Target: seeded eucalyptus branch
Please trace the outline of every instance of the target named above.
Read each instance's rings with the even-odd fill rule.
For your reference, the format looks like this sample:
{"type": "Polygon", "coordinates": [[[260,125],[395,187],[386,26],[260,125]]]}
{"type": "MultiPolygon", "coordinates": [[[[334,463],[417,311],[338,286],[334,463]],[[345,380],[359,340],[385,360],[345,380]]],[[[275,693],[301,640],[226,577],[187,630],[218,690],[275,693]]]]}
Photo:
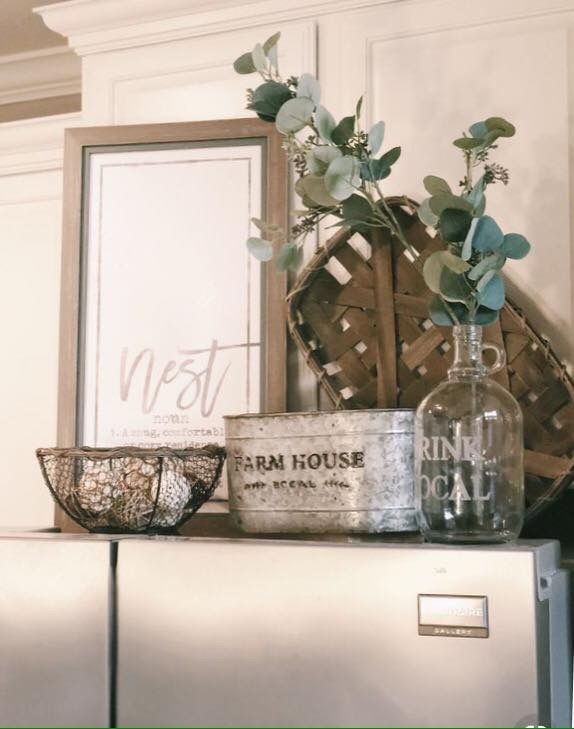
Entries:
{"type": "Polygon", "coordinates": [[[304,208],[296,212],[297,220],[288,232],[260,220],[252,219],[261,234],[248,239],[247,244],[251,252],[261,261],[272,260],[274,243],[282,244],[276,262],[278,270],[295,269],[301,261],[303,240],[325,218],[332,215],[340,219],[335,225],[346,225],[356,231],[367,234],[374,228],[385,228],[415,255],[393,212],[384,199],[380,184],[391,172],[392,166],[400,157],[401,147],[395,147],[379,155],[384,140],[385,124],[380,120],[367,132],[360,127],[362,97],[357,103],[355,113],[337,121],[321,103],[321,90],[318,80],[308,73],[282,81],[278,68],[277,45],[280,35],[276,33],[262,44],[256,44],[252,51],[243,54],[234,62],[234,69],[241,74],[259,73],[264,82],[247,93],[248,108],[256,112],[261,119],[274,123],[284,138],[283,147],[298,177],[295,187],[304,208]]]}
{"type": "Polygon", "coordinates": [[[435,228],[448,248],[431,254],[425,262],[423,272],[426,284],[436,295],[430,306],[431,317],[435,324],[444,326],[456,323],[473,323],[485,325],[495,322],[505,301],[505,284],[500,272],[508,258],[519,259],[527,256],[531,245],[524,236],[514,233],[504,234],[492,216],[485,215],[487,187],[498,182],[508,185],[509,171],[490,159],[491,152],[497,148],[497,140],[515,135],[515,127],[503,118],[491,117],[469,126],[469,132],[452,143],[462,151],[465,165],[465,175],[459,183],[460,194],[455,194],[444,179],[431,175],[424,178],[424,185],[430,197],[423,201],[418,209],[419,218],[424,224],[435,228]]]}
{"type": "MultiPolygon", "coordinates": [[[[259,73],[264,82],[247,92],[247,106],[263,120],[273,123],[284,137],[283,147],[297,174],[296,190],[304,208],[295,212],[297,219],[288,232],[259,219],[252,219],[260,234],[247,239],[248,249],[261,261],[271,261],[275,244],[280,243],[276,264],[279,270],[294,269],[301,263],[303,239],[326,218],[332,215],[340,220],[334,225],[345,225],[368,236],[373,229],[386,229],[409,250],[414,261],[419,257],[406,238],[381,189],[381,182],[389,176],[401,153],[399,146],[380,154],[385,134],[385,123],[379,120],[366,132],[360,125],[362,98],[357,103],[355,113],[337,122],[321,102],[321,90],[318,80],[308,73],[283,79],[279,73],[277,46],[281,34],[277,33],[235,60],[234,67],[239,74],[259,73]]],[[[487,186],[497,183],[508,184],[510,172],[490,158],[498,140],[515,134],[514,126],[501,117],[491,117],[475,124],[452,143],[462,151],[466,173],[459,183],[460,194],[455,193],[444,179],[431,175],[424,178],[424,185],[430,196],[418,208],[419,219],[426,225],[436,229],[446,245],[445,249],[431,254],[425,261],[423,272],[426,284],[436,295],[429,307],[432,320],[440,327],[460,323],[488,324],[496,321],[505,300],[505,286],[500,271],[508,258],[524,258],[531,246],[524,236],[514,233],[504,235],[494,219],[485,214],[487,186]]]]}

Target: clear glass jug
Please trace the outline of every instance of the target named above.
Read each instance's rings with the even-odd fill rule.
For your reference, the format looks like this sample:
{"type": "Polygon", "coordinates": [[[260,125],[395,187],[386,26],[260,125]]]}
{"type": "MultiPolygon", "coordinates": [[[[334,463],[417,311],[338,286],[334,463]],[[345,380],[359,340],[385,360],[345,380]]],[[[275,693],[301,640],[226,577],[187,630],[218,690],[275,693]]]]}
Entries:
{"type": "Polygon", "coordinates": [[[475,325],[454,326],[454,360],[447,379],[436,387],[418,406],[415,423],[415,465],[419,526],[427,541],[472,543],[509,541],[518,537],[523,523],[524,509],[523,438],[522,412],[512,394],[488,376],[505,366],[505,353],[496,345],[482,342],[482,327],[475,325]],[[495,349],[497,361],[488,369],[483,362],[483,349],[495,349]]]}

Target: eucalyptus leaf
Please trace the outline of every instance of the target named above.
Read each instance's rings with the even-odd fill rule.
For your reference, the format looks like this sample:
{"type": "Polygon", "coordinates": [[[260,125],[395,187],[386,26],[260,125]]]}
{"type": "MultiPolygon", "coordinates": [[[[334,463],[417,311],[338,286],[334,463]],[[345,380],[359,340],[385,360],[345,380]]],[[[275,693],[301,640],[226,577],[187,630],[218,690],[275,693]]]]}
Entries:
{"type": "Polygon", "coordinates": [[[441,254],[444,251],[436,251],[426,258],[423,268],[423,277],[426,284],[431,291],[435,293],[440,293],[440,283],[441,277],[444,267],[441,254]]]}
{"type": "Polygon", "coordinates": [[[454,272],[447,267],[443,267],[440,279],[440,293],[443,298],[450,302],[459,302],[466,305],[470,302],[472,294],[472,290],[463,274],[458,274],[454,272]]]}
{"type": "Polygon", "coordinates": [[[355,116],[346,116],[336,126],[332,132],[331,137],[332,142],[337,145],[340,146],[344,145],[353,134],[354,130],[355,120],[355,116]]]}
{"type": "Polygon", "coordinates": [[[433,195],[430,199],[430,205],[431,209],[436,215],[440,215],[446,208],[464,210],[470,212],[472,211],[472,207],[470,203],[462,197],[449,193],[439,193],[433,195]]]}
{"type": "Polygon", "coordinates": [[[478,218],[473,218],[462,247],[461,256],[463,260],[467,261],[471,258],[472,254],[472,242],[478,221],[478,218]]]}
{"type": "Polygon", "coordinates": [[[315,107],[319,105],[321,93],[319,81],[314,76],[308,73],[303,73],[299,79],[297,89],[297,96],[311,99],[314,103],[315,107]]]}
{"type": "Polygon", "coordinates": [[[436,226],[438,222],[438,216],[431,210],[430,205],[430,199],[426,198],[419,206],[417,210],[418,217],[424,225],[432,227],[436,226]]]}
{"type": "Polygon", "coordinates": [[[482,138],[486,134],[488,130],[484,121],[480,121],[473,124],[469,127],[470,134],[475,138],[482,138]]]}
{"type": "Polygon", "coordinates": [[[330,164],[325,174],[324,180],[327,191],[331,196],[340,201],[344,200],[350,196],[360,184],[359,169],[359,163],[353,156],[347,155],[334,160],[330,164]]]}
{"type": "Polygon", "coordinates": [[[268,59],[271,65],[276,71],[278,68],[278,49],[277,45],[273,45],[266,53],[268,59]]]}
{"type": "Polygon", "coordinates": [[[332,133],[336,126],[336,123],[334,118],[326,108],[322,106],[318,106],[315,112],[315,124],[319,133],[319,135],[322,141],[330,143],[332,141],[331,137],[332,133]]]}
{"type": "Polygon", "coordinates": [[[476,312],[475,318],[473,323],[483,326],[491,324],[497,321],[499,315],[499,311],[490,309],[484,306],[479,306],[476,312]]]}
{"type": "Polygon", "coordinates": [[[473,149],[482,145],[482,140],[471,137],[462,137],[454,140],[453,144],[457,147],[466,151],[473,149]]]}
{"type": "Polygon", "coordinates": [[[273,223],[269,223],[263,220],[253,217],[252,216],[251,222],[260,230],[262,234],[271,238],[280,236],[284,236],[284,230],[278,225],[273,223]]]}
{"type": "Polygon", "coordinates": [[[484,273],[484,274],[481,278],[476,285],[476,291],[479,292],[487,285],[496,274],[496,269],[491,269],[484,273]]]}
{"type": "MultiPolygon", "coordinates": [[[[441,284],[443,280],[444,268],[448,269],[456,274],[462,274],[470,268],[469,264],[456,255],[446,249],[432,253],[426,260],[423,267],[423,275],[425,282],[430,290],[436,293],[442,293],[441,284]]],[[[470,289],[467,285],[464,290],[469,293],[470,289]]]]}
{"type": "Polygon", "coordinates": [[[497,223],[492,217],[485,215],[478,220],[472,243],[473,249],[480,251],[494,251],[502,246],[504,238],[503,234],[497,223]]]}
{"type": "Polygon", "coordinates": [[[473,210],[477,211],[476,210],[481,203],[484,197],[484,190],[485,186],[484,179],[484,175],[479,178],[479,179],[472,188],[470,192],[466,197],[468,201],[472,206],[473,210]]]}
{"type": "Polygon", "coordinates": [[[508,121],[501,117],[491,117],[486,119],[484,123],[488,132],[497,131],[498,136],[507,137],[513,137],[516,131],[515,127],[508,121]]]}
{"type": "MultiPolygon", "coordinates": [[[[454,319],[451,316],[444,302],[440,296],[434,296],[429,305],[429,312],[431,319],[435,325],[449,327],[456,323],[454,319]]],[[[451,304],[450,307],[455,313],[460,322],[459,314],[466,311],[464,307],[459,304],[451,304]]]]}
{"type": "Polygon", "coordinates": [[[282,134],[294,133],[304,128],[311,120],[315,105],[311,99],[304,97],[297,97],[289,100],[285,102],[278,112],[276,118],[276,127],[282,134]]]}
{"type": "Polygon", "coordinates": [[[448,208],[443,210],[439,217],[438,229],[443,240],[456,243],[463,242],[467,236],[472,220],[472,216],[468,211],[459,209],[448,208]]]}
{"type": "Polygon", "coordinates": [[[340,201],[331,196],[327,190],[325,184],[325,177],[316,175],[306,175],[298,180],[295,187],[296,191],[302,198],[304,203],[307,197],[316,205],[323,207],[331,207],[340,205],[340,201]]]}
{"type": "Polygon", "coordinates": [[[396,146],[389,150],[379,158],[378,162],[382,165],[390,167],[398,160],[401,154],[401,146],[396,146]]]}
{"type": "Polygon", "coordinates": [[[350,220],[366,222],[373,222],[373,211],[369,202],[363,197],[357,194],[353,194],[342,202],[342,212],[346,223],[350,220]]]}
{"type": "Polygon", "coordinates": [[[307,167],[312,174],[324,175],[330,163],[335,159],[342,156],[342,152],[336,147],[328,145],[319,145],[321,146],[312,147],[306,154],[307,167]]]}
{"type": "Polygon", "coordinates": [[[505,262],[505,256],[498,253],[493,253],[485,257],[479,262],[469,271],[468,276],[469,280],[478,281],[485,274],[490,271],[501,269],[505,262]]]}
{"type": "Polygon", "coordinates": [[[252,100],[248,107],[257,113],[258,116],[265,121],[274,122],[277,114],[283,105],[292,98],[291,92],[286,85],[275,81],[267,81],[255,89],[252,100]]]}
{"type": "Polygon", "coordinates": [[[500,274],[495,271],[488,271],[477,286],[478,296],[478,300],[481,305],[493,310],[499,310],[504,306],[505,296],[505,289],[504,282],[500,274]],[[483,280],[489,276],[487,283],[483,286],[481,286],[483,280]]]}
{"type": "Polygon", "coordinates": [[[373,156],[379,152],[383,142],[385,130],[385,125],[384,121],[379,121],[372,126],[368,133],[368,147],[373,156]]]}
{"type": "Polygon", "coordinates": [[[246,52],[240,56],[236,59],[233,65],[234,70],[239,74],[249,74],[253,73],[257,70],[253,61],[253,57],[251,52],[246,52]]]}
{"type": "Polygon", "coordinates": [[[486,197],[483,195],[481,199],[473,211],[476,218],[480,218],[484,215],[486,206],[486,197]]]}
{"type": "Polygon", "coordinates": [[[446,251],[441,251],[442,260],[445,266],[456,273],[464,273],[470,269],[470,264],[462,259],[457,255],[448,250],[444,250],[446,251]]]}
{"type": "Polygon", "coordinates": [[[281,34],[280,32],[276,32],[276,33],[269,37],[263,44],[263,49],[266,55],[269,55],[269,52],[274,48],[275,48],[280,38],[281,34]]]}
{"type": "Polygon", "coordinates": [[[362,179],[371,182],[384,179],[389,176],[391,172],[391,168],[383,163],[380,159],[372,159],[360,164],[360,174],[362,179]]]}
{"type": "Polygon", "coordinates": [[[427,175],[423,180],[424,187],[431,196],[436,195],[441,193],[452,194],[451,188],[446,180],[437,176],[431,175],[427,175]]]}
{"type": "Polygon", "coordinates": [[[303,254],[302,248],[299,248],[295,242],[287,242],[281,247],[276,260],[277,269],[282,272],[288,270],[293,270],[297,269],[301,262],[303,254]]]}
{"type": "Polygon", "coordinates": [[[529,252],[531,247],[529,242],[523,235],[512,233],[504,236],[501,252],[509,258],[516,259],[523,259],[529,252]]]}
{"type": "Polygon", "coordinates": [[[273,256],[273,246],[271,242],[267,240],[255,237],[250,237],[247,241],[247,246],[251,254],[261,262],[268,262],[273,256]]]}
{"type": "Polygon", "coordinates": [[[267,69],[267,58],[262,45],[258,42],[254,47],[252,53],[253,62],[256,70],[263,74],[267,69]]]}
{"type": "Polygon", "coordinates": [[[355,116],[357,120],[359,120],[361,113],[363,101],[363,96],[361,96],[358,100],[356,106],[355,116]]]}

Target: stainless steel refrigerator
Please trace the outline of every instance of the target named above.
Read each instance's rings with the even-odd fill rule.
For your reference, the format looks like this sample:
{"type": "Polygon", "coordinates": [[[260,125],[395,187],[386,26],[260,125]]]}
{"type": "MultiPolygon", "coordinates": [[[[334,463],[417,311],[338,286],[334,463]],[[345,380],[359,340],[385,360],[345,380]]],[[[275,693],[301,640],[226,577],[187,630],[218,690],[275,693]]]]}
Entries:
{"type": "Polygon", "coordinates": [[[0,537],[0,727],[107,727],[110,723],[110,632],[109,593],[111,573],[110,556],[113,550],[109,542],[98,538],[44,534],[18,536],[4,532],[0,537]]]}
{"type": "Polygon", "coordinates": [[[556,542],[521,542],[516,545],[485,547],[449,547],[365,542],[317,542],[164,538],[120,541],[118,560],[118,646],[117,705],[119,726],[571,726],[572,682],[567,573],[559,569],[559,548],[556,542]]]}

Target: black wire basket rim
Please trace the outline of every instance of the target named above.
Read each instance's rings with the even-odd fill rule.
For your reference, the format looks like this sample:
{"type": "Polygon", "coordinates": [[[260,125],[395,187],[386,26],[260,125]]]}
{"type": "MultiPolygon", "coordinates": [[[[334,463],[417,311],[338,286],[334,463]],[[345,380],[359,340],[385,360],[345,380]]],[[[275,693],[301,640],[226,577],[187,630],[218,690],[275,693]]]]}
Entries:
{"type": "Polygon", "coordinates": [[[226,453],[225,448],[216,444],[207,444],[199,448],[195,447],[176,449],[165,446],[153,448],[147,448],[124,446],[110,448],[98,447],[70,447],[40,448],[36,449],[37,457],[51,456],[60,458],[73,457],[86,457],[99,459],[140,457],[141,458],[168,457],[187,458],[191,456],[225,457],[226,453]]]}

